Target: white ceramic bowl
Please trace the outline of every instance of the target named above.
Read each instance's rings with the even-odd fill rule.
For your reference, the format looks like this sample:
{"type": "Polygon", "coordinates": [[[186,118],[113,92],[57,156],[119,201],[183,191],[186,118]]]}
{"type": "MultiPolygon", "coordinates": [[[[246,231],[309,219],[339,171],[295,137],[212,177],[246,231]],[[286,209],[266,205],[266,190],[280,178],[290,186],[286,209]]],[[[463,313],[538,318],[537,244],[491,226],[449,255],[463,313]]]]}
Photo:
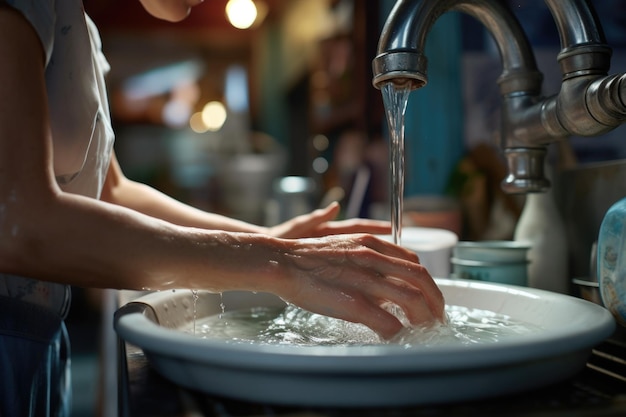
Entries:
{"type": "Polygon", "coordinates": [[[460,259],[487,262],[516,263],[527,261],[527,253],[530,248],[530,244],[526,242],[511,241],[503,240],[490,240],[488,241],[462,241],[457,243],[453,250],[453,258],[460,259]]]}
{"type": "MultiPolygon", "coordinates": [[[[402,228],[400,245],[405,248],[415,252],[419,257],[421,262],[428,270],[433,277],[437,277],[446,278],[450,276],[450,259],[453,247],[457,244],[458,238],[456,234],[448,230],[435,228],[409,227],[402,228]]],[[[391,235],[379,235],[378,237],[390,242],[394,240],[391,235]]]]}
{"type": "Polygon", "coordinates": [[[606,309],[582,299],[537,289],[465,280],[442,280],[438,281],[448,304],[491,311],[531,325],[536,331],[487,343],[470,344],[414,345],[409,348],[394,344],[338,346],[261,345],[229,342],[215,338],[201,339],[181,331],[196,317],[200,318],[239,308],[276,304],[280,299],[266,294],[211,293],[200,291],[195,296],[189,290],[161,291],[144,296],[124,306],[115,314],[115,329],[122,339],[142,349],[153,367],[167,378],[180,385],[212,394],[258,402],[297,405],[374,407],[442,403],[479,399],[532,389],[572,377],[584,368],[592,347],[611,335],[616,327],[613,318],[606,309]]]}

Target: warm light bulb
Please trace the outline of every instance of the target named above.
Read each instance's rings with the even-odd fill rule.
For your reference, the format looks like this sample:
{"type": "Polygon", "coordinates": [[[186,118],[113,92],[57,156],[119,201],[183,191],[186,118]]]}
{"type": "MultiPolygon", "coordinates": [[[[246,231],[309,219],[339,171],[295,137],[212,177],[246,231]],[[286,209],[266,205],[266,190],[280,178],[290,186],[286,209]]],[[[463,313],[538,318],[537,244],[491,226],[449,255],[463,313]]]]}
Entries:
{"type": "Polygon", "coordinates": [[[256,6],[252,0],[229,0],[226,6],[226,14],[231,24],[238,29],[246,29],[252,26],[256,19],[257,15],[257,10],[256,6]]]}
{"type": "Polygon", "coordinates": [[[189,125],[192,130],[197,133],[204,133],[208,131],[207,127],[202,119],[202,112],[195,112],[189,119],[189,125]]]}
{"type": "Polygon", "coordinates": [[[221,129],[225,122],[227,117],[227,113],[224,105],[220,102],[216,101],[208,102],[203,108],[202,113],[202,119],[208,131],[217,131],[221,129]]]}

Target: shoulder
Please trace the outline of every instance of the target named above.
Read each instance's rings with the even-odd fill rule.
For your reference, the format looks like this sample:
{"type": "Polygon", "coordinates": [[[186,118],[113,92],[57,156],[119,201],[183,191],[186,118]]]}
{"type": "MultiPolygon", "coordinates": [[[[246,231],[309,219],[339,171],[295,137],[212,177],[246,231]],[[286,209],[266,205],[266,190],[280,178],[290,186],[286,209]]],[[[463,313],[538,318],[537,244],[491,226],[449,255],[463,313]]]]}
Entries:
{"type": "Polygon", "coordinates": [[[46,64],[51,56],[53,48],[56,17],[55,4],[55,0],[3,0],[0,4],[4,3],[20,12],[33,27],[39,38],[46,55],[46,64]]]}

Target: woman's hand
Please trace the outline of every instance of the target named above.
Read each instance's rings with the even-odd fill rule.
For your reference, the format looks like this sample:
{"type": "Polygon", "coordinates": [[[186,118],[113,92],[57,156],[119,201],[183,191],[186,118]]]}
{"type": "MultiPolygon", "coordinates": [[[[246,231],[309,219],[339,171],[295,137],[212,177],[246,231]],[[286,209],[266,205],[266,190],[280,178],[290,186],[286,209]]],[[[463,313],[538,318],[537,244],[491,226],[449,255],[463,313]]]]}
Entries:
{"type": "Polygon", "coordinates": [[[384,308],[386,304],[392,303],[402,308],[411,325],[426,325],[443,320],[445,303],[441,292],[427,270],[420,264],[417,256],[412,252],[367,234],[353,234],[294,240],[286,240],[285,256],[281,265],[288,275],[287,284],[273,291],[287,301],[313,312],[367,325],[385,339],[391,338],[404,327],[399,320],[384,308]]]}
{"type": "Polygon", "coordinates": [[[361,219],[357,218],[339,221],[334,221],[340,211],[340,205],[335,202],[322,209],[319,209],[307,214],[301,215],[287,221],[276,226],[268,228],[267,234],[275,237],[286,238],[318,237],[331,235],[357,233],[387,234],[391,233],[391,227],[389,222],[367,219],[361,219]]]}

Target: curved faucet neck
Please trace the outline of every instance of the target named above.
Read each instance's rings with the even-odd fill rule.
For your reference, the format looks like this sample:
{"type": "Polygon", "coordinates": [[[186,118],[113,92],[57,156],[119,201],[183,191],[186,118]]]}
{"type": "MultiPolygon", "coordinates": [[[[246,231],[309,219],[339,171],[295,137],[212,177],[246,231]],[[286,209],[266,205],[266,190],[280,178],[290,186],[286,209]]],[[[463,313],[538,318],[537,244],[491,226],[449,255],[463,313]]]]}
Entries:
{"type": "Polygon", "coordinates": [[[606,76],[610,67],[611,49],[606,43],[602,29],[589,0],[544,0],[554,19],[560,36],[561,48],[558,59],[564,77],[559,94],[545,98],[541,96],[542,75],[537,69],[532,49],[516,17],[503,0],[398,0],[383,29],[373,64],[374,75],[373,84],[378,88],[385,83],[409,84],[415,89],[427,84],[427,60],[424,54],[426,37],[437,18],[449,11],[459,11],[474,17],[484,25],[493,36],[501,56],[503,71],[498,81],[503,99],[501,138],[509,166],[509,174],[502,187],[509,192],[544,191],[550,184],[542,175],[547,143],[572,135],[593,136],[605,133],[626,121],[626,74],[606,76]]]}
{"type": "Polygon", "coordinates": [[[383,29],[378,46],[378,53],[373,63],[374,75],[373,83],[378,89],[383,84],[390,81],[397,82],[401,79],[412,81],[414,88],[419,88],[427,83],[427,59],[424,54],[427,35],[435,21],[443,14],[450,11],[464,12],[480,21],[491,33],[497,45],[502,59],[503,71],[499,79],[502,94],[525,92],[538,95],[541,91],[542,75],[537,69],[533,52],[517,19],[510,9],[500,0],[399,0],[395,5],[383,29]]]}
{"type": "Polygon", "coordinates": [[[606,43],[602,27],[594,11],[587,0],[572,0],[565,2],[558,0],[544,0],[554,19],[560,37],[561,49],[558,58],[564,79],[585,75],[593,74],[606,75],[610,67],[611,49],[606,43]]]}
{"type": "Polygon", "coordinates": [[[554,19],[560,36],[561,48],[565,50],[574,46],[584,44],[604,44],[606,43],[603,31],[595,12],[586,0],[570,0],[565,2],[561,0],[544,0],[554,19]]]}

